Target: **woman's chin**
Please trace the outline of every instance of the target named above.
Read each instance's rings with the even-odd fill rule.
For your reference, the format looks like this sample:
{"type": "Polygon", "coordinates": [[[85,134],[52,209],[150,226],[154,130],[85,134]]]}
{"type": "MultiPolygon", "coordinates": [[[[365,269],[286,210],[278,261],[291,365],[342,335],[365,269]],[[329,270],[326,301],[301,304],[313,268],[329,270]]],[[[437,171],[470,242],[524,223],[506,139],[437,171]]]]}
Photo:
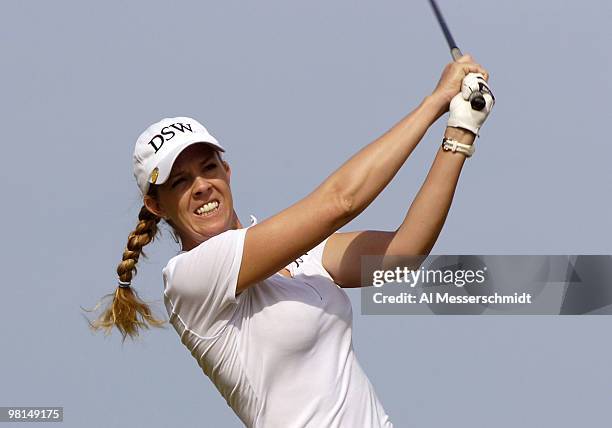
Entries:
{"type": "Polygon", "coordinates": [[[193,227],[195,231],[204,236],[210,237],[215,236],[229,229],[227,219],[221,212],[217,212],[207,217],[199,216],[195,215],[198,217],[195,221],[193,227]]]}

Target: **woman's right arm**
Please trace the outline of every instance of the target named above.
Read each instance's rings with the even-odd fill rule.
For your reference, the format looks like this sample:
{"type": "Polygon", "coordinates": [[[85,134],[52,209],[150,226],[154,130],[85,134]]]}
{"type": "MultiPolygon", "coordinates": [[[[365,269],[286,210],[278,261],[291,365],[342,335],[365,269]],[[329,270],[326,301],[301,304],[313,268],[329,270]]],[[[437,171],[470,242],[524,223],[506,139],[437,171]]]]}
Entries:
{"type": "Polygon", "coordinates": [[[448,109],[450,98],[459,92],[461,81],[467,73],[485,71],[478,65],[465,60],[447,66],[434,93],[426,98],[418,107],[383,135],[359,151],[323,182],[320,186],[307,196],[293,205],[268,219],[248,229],[246,233],[240,270],[237,283],[236,294],[277,272],[353,219],[365,209],[379,194],[395,175],[431,125],[448,109]]]}

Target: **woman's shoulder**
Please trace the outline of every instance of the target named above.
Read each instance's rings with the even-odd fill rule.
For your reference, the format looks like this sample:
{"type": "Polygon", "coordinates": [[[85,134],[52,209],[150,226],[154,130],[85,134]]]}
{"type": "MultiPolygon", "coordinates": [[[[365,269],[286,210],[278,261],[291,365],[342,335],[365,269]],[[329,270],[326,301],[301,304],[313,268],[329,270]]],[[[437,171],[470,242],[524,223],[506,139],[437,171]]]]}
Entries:
{"type": "Polygon", "coordinates": [[[225,265],[234,265],[239,257],[243,246],[246,229],[241,229],[230,229],[212,237],[204,241],[192,249],[186,251],[182,251],[170,259],[162,270],[165,279],[169,280],[184,271],[189,277],[201,271],[212,273],[218,270],[222,270],[225,265]]]}

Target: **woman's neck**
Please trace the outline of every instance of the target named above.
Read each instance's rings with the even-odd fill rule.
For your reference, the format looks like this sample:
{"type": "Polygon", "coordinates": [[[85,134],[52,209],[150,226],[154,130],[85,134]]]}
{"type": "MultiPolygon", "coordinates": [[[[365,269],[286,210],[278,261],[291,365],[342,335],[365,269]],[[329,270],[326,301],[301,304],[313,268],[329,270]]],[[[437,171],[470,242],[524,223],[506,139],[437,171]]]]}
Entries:
{"type": "MultiPolygon", "coordinates": [[[[182,251],[189,251],[194,248],[196,247],[203,242],[205,242],[205,240],[204,240],[200,242],[190,241],[185,240],[181,238],[182,243],[183,243],[182,247],[182,251]]],[[[237,215],[234,209],[233,215],[234,219],[233,220],[233,226],[227,230],[235,230],[244,228],[237,215]]],[[[219,232],[222,233],[224,232],[219,232]]]]}

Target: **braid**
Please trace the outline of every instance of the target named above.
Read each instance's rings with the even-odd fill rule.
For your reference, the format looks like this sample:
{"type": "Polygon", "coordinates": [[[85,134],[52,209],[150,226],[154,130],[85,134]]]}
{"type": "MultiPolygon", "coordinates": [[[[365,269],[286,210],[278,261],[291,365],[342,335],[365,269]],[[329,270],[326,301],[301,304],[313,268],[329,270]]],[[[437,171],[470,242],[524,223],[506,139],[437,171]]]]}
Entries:
{"type": "Polygon", "coordinates": [[[136,265],[141,254],[146,257],[142,248],[154,240],[158,230],[159,217],[153,214],[143,206],[140,211],[139,216],[139,221],[135,229],[128,237],[127,246],[123,253],[122,259],[117,268],[117,272],[121,281],[127,283],[131,282],[133,275],[137,273],[136,265]]]}
{"type": "MultiPolygon", "coordinates": [[[[124,342],[128,335],[132,338],[138,336],[139,330],[150,326],[161,327],[165,322],[154,317],[148,305],[139,298],[135,290],[130,285],[133,275],[137,273],[136,265],[141,255],[147,257],[141,248],[153,241],[158,231],[158,224],[161,218],[155,215],[143,206],[138,214],[139,221],[134,231],[129,234],[126,247],[123,253],[122,259],[117,268],[120,282],[124,284],[116,288],[114,294],[110,294],[104,297],[113,297],[112,301],[104,310],[99,318],[89,323],[93,331],[103,329],[108,335],[114,325],[121,332],[124,342]]],[[[101,300],[93,310],[99,307],[101,300]]]]}

